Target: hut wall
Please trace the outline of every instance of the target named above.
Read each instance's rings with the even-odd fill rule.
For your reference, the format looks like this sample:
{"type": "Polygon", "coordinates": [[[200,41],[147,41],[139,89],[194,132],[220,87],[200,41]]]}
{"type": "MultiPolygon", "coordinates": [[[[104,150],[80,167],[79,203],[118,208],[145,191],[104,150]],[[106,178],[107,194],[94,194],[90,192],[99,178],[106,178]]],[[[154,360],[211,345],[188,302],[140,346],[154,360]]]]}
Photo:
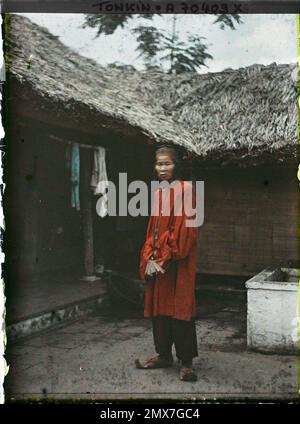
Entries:
{"type": "Polygon", "coordinates": [[[242,170],[236,169],[202,169],[198,167],[197,172],[197,180],[204,180],[205,190],[205,216],[203,226],[199,228],[198,272],[233,275],[252,275],[269,266],[294,266],[298,259],[297,249],[298,183],[296,175],[297,171],[296,167],[252,168],[242,170]]]}
{"type": "Polygon", "coordinates": [[[38,275],[45,272],[67,269],[75,270],[81,265],[82,251],[82,237],[80,213],[71,208],[71,184],[66,163],[66,145],[48,140],[46,131],[36,123],[28,121],[26,126],[14,124],[7,139],[7,182],[6,205],[6,218],[8,225],[7,254],[6,258],[11,276],[38,275]]]}
{"type": "MultiPolygon", "coordinates": [[[[205,211],[204,224],[199,230],[198,268],[200,272],[214,274],[251,276],[267,266],[295,266],[298,260],[297,247],[297,228],[298,182],[296,177],[297,167],[236,168],[197,165],[193,167],[193,178],[205,181],[205,211]]],[[[69,172],[66,166],[66,145],[49,139],[44,125],[28,120],[25,125],[14,124],[7,140],[7,171],[6,224],[9,234],[7,241],[7,262],[11,271],[22,275],[26,273],[37,274],[54,270],[78,268],[82,266],[83,250],[81,220],[81,214],[71,208],[71,188],[69,172]]],[[[104,262],[108,268],[137,271],[140,249],[144,241],[147,217],[107,217],[102,219],[97,216],[94,208],[95,264],[104,262]]],[[[126,140],[120,140],[117,146],[109,148],[107,160],[109,178],[116,181],[120,171],[128,172],[128,182],[135,179],[147,181],[151,180],[153,147],[146,152],[143,142],[139,147],[130,145],[126,140]]]]}
{"type": "MultiPolygon", "coordinates": [[[[95,264],[104,262],[106,268],[110,268],[116,270],[136,274],[138,274],[140,251],[145,240],[148,217],[140,216],[134,217],[128,216],[107,216],[103,218],[99,217],[96,213],[96,198],[94,201],[94,235],[95,257],[95,264]]],[[[117,144],[111,143],[106,154],[106,161],[108,178],[115,183],[117,190],[117,197],[119,192],[119,173],[126,173],[128,186],[132,181],[139,180],[150,182],[153,170],[153,153],[150,147],[142,143],[138,144],[130,143],[128,139],[120,140],[117,144]]],[[[127,194],[128,202],[136,194],[127,194]]],[[[118,197],[117,199],[117,214],[119,208],[118,197]]]]}
{"type": "MultiPolygon", "coordinates": [[[[28,275],[36,276],[51,271],[73,270],[83,272],[82,212],[71,208],[71,190],[70,171],[67,167],[66,152],[67,144],[51,139],[48,134],[54,134],[62,139],[71,140],[76,134],[76,141],[90,143],[89,135],[73,131],[40,121],[20,116],[13,124],[7,137],[7,209],[6,218],[9,223],[8,251],[7,260],[9,272],[12,277],[28,275]]],[[[139,256],[146,232],[148,217],[110,217],[100,218],[96,213],[96,202],[99,197],[93,196],[94,247],[95,265],[104,263],[106,268],[138,273],[139,256]]],[[[119,172],[127,172],[128,184],[135,179],[146,181],[151,179],[153,164],[149,159],[149,154],[153,154],[153,149],[141,142],[134,144],[120,138],[116,144],[106,136],[103,140],[109,147],[106,156],[108,176],[118,186],[119,172]]],[[[98,135],[97,142],[101,142],[98,135]]],[[[132,195],[127,195],[129,200],[132,195]]]]}

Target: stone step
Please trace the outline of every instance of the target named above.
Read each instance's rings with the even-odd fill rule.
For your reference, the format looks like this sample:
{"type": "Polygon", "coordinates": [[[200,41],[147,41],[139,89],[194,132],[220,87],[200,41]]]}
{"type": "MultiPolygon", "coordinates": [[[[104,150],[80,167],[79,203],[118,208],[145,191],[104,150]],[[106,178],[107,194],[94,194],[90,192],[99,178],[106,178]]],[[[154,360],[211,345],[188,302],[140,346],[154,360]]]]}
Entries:
{"type": "MultiPolygon", "coordinates": [[[[131,303],[137,305],[142,302],[142,294],[144,287],[144,283],[136,277],[128,276],[122,272],[111,271],[106,273],[102,281],[106,283],[99,291],[97,295],[81,299],[71,303],[67,303],[45,311],[18,319],[16,322],[9,323],[6,328],[6,332],[8,340],[15,340],[46,329],[53,326],[60,324],[66,321],[75,320],[85,315],[98,311],[101,306],[108,303],[111,296],[118,294],[118,291],[109,290],[109,281],[116,281],[121,283],[119,289],[124,290],[125,282],[130,285],[132,290],[131,297],[131,303]]],[[[247,293],[244,284],[223,284],[219,281],[202,279],[196,282],[196,296],[207,295],[207,296],[214,295],[237,295],[247,293]]],[[[127,296],[131,290],[126,290],[127,296]]],[[[126,295],[123,299],[125,302],[126,295]]]]}
{"type": "Polygon", "coordinates": [[[65,321],[70,321],[94,312],[107,302],[107,291],[104,286],[97,295],[79,300],[71,303],[62,305],[54,309],[41,312],[24,318],[10,324],[6,328],[7,341],[19,339],[46,329],[53,326],[60,324],[65,321]]]}

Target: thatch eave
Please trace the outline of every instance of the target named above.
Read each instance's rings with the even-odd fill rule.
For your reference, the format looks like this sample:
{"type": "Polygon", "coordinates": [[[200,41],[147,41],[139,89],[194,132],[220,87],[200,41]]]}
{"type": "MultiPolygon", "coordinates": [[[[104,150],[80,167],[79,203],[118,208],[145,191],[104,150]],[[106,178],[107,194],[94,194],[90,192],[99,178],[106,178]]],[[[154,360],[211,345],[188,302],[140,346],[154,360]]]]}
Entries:
{"type": "Polygon", "coordinates": [[[237,160],[246,156],[273,155],[284,160],[285,158],[296,159],[296,146],[298,142],[298,114],[297,95],[291,75],[296,65],[255,65],[245,68],[201,75],[197,74],[168,75],[161,73],[144,73],[104,68],[91,59],[84,58],[65,46],[54,36],[28,19],[17,15],[10,15],[9,20],[8,53],[10,57],[8,73],[24,86],[28,85],[34,94],[45,101],[50,108],[52,102],[56,109],[65,111],[78,120],[83,112],[101,123],[102,127],[114,130],[139,132],[155,142],[179,145],[191,153],[204,158],[236,155],[237,160]]]}

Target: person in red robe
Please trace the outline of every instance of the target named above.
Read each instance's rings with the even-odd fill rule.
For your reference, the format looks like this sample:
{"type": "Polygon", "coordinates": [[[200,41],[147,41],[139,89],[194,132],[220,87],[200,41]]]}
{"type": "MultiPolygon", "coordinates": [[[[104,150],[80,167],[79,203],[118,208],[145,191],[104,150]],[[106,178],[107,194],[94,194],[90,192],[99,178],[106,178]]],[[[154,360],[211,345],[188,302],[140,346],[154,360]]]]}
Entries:
{"type": "Polygon", "coordinates": [[[159,355],[148,360],[145,365],[141,365],[140,360],[135,361],[137,368],[149,369],[173,366],[172,346],[174,343],[177,357],[180,364],[179,378],[184,381],[196,381],[197,377],[192,366],[192,358],[198,356],[195,319],[196,315],[195,286],[198,228],[186,225],[186,220],[193,219],[192,210],[195,206],[195,196],[192,184],[179,178],[180,164],[176,150],[167,146],[156,150],[155,174],[161,182],[165,181],[172,184],[155,190],[153,206],[147,227],[146,240],[142,248],[140,256],[140,277],[145,283],[144,317],[152,318],[152,325],[155,350],[159,355]]]}

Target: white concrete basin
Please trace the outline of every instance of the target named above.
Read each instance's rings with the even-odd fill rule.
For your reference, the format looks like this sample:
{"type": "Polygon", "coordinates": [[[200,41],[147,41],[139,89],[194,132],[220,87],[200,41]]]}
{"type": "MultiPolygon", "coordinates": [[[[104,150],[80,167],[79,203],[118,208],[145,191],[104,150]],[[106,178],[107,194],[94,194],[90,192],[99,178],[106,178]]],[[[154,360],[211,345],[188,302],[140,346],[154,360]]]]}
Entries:
{"type": "Polygon", "coordinates": [[[295,353],[299,352],[299,287],[298,276],[299,270],[291,268],[268,268],[246,281],[247,295],[247,345],[249,349],[273,353],[295,353]]]}

